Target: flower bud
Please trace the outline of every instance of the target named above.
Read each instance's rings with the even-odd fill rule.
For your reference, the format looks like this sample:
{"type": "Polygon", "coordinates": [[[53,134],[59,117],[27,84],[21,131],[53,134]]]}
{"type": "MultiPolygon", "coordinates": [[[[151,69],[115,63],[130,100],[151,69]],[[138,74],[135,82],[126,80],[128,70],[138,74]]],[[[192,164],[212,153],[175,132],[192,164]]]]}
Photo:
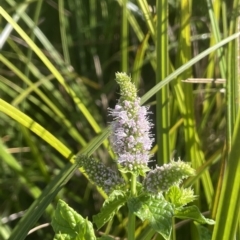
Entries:
{"type": "Polygon", "coordinates": [[[91,181],[99,187],[103,189],[107,194],[111,193],[113,190],[118,189],[122,184],[123,186],[124,182],[123,178],[118,175],[118,173],[111,169],[112,168],[107,167],[102,163],[96,160],[92,157],[88,157],[81,155],[78,160],[81,167],[83,167],[86,173],[89,177],[91,181]]]}
{"type": "Polygon", "coordinates": [[[171,186],[176,185],[178,186],[182,181],[184,179],[195,174],[195,169],[191,168],[189,164],[184,162],[180,160],[176,161],[171,161],[171,162],[160,167],[158,166],[153,170],[149,171],[149,172],[144,180],[143,185],[146,191],[150,193],[157,194],[160,192],[168,191],[168,190],[171,186]]]}

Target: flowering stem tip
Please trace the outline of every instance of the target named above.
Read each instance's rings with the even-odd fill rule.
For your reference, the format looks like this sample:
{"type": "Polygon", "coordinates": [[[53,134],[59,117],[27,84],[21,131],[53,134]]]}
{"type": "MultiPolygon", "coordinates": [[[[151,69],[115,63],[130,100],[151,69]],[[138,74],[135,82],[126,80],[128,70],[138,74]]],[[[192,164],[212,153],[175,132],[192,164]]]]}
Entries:
{"type": "Polygon", "coordinates": [[[116,73],[116,81],[120,87],[120,98],[117,103],[114,109],[109,110],[110,115],[113,117],[111,142],[118,159],[117,160],[122,168],[121,170],[125,172],[131,172],[138,175],[145,175],[145,172],[149,170],[147,166],[149,161],[150,156],[149,152],[152,146],[153,140],[152,136],[150,132],[152,125],[147,116],[148,112],[148,108],[140,105],[140,99],[137,95],[137,90],[135,86],[131,81],[131,78],[125,73],[116,73]]]}

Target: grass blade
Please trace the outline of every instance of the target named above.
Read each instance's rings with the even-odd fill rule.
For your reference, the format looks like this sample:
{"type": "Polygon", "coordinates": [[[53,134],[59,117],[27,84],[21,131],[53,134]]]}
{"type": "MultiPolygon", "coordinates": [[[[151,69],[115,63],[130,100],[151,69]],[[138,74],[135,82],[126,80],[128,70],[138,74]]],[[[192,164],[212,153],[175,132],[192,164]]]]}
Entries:
{"type": "Polygon", "coordinates": [[[156,85],[144,95],[141,99],[141,104],[143,104],[150,98],[154,95],[163,87],[188,68],[193,65],[200,60],[206,56],[220,47],[235,39],[240,36],[240,34],[239,32],[230,36],[211,47],[201,53],[188,62],[177,69],[177,70],[172,73],[162,81],[156,85]]]}
{"type": "Polygon", "coordinates": [[[233,139],[233,143],[225,173],[222,190],[220,195],[220,199],[217,212],[216,219],[216,224],[214,228],[212,240],[227,239],[235,239],[236,230],[238,225],[239,220],[240,208],[240,192],[239,188],[240,178],[240,156],[239,152],[240,140],[240,110],[238,114],[234,129],[233,139]]]}
{"type": "MultiPolygon", "coordinates": [[[[156,125],[157,129],[157,142],[158,148],[157,161],[159,165],[170,162],[170,142],[169,137],[170,123],[169,108],[170,110],[169,97],[169,86],[167,85],[161,89],[156,95],[156,99],[157,103],[156,108],[156,121],[158,124],[156,125]]],[[[168,47],[168,33],[167,35],[168,27],[168,2],[165,0],[157,0],[157,14],[156,37],[157,35],[156,42],[156,58],[157,66],[156,77],[156,84],[161,83],[163,79],[167,77],[169,72],[168,69],[169,64],[168,47]]]]}
{"type": "Polygon", "coordinates": [[[30,130],[36,134],[54,148],[66,158],[69,159],[73,156],[73,154],[71,150],[61,142],[53,135],[44,128],[39,124],[22,112],[5,101],[1,99],[0,100],[0,110],[30,130]]]}

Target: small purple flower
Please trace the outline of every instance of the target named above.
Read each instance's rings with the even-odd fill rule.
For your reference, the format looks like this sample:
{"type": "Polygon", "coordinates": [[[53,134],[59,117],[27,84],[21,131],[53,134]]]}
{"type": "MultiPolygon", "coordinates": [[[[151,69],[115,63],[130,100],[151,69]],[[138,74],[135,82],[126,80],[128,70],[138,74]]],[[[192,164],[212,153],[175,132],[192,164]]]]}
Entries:
{"type": "Polygon", "coordinates": [[[148,112],[148,108],[140,105],[140,98],[137,97],[137,90],[134,85],[131,81],[130,77],[123,73],[116,73],[116,80],[120,86],[120,92],[121,96],[117,104],[114,109],[110,109],[109,113],[113,117],[111,142],[114,150],[117,155],[118,159],[118,163],[123,167],[122,171],[130,171],[139,174],[143,175],[148,169],[147,165],[149,161],[150,156],[149,152],[152,146],[153,140],[150,130],[152,126],[147,116],[148,112]]]}

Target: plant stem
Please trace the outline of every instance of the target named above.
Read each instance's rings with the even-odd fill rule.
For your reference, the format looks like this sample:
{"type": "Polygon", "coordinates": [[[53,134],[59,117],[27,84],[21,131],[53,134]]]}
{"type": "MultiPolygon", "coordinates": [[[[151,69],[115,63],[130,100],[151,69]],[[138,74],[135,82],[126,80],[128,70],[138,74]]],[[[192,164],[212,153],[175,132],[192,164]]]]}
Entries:
{"type": "MultiPolygon", "coordinates": [[[[129,210],[128,219],[128,240],[134,240],[135,230],[135,215],[130,211],[129,210]]],[[[137,176],[134,174],[132,174],[131,181],[131,195],[132,197],[136,195],[136,184],[137,176]]]]}

